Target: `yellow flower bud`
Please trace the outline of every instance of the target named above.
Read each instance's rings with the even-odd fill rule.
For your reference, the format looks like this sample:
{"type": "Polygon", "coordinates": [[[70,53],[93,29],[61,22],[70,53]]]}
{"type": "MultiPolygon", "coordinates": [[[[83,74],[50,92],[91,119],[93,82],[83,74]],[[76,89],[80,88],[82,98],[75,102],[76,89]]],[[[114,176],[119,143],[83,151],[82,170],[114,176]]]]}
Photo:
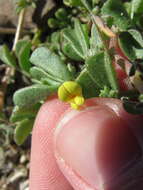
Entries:
{"type": "Polygon", "coordinates": [[[74,99],[75,104],[79,105],[79,106],[84,104],[84,98],[81,96],[76,96],[74,99]]]}
{"type": "Polygon", "coordinates": [[[65,82],[59,87],[58,92],[58,96],[60,100],[66,102],[70,103],[72,108],[75,109],[79,109],[81,105],[85,104],[84,103],[84,99],[82,93],[82,89],[81,87],[77,82],[73,81],[67,81],[65,82]]]}
{"type": "Polygon", "coordinates": [[[79,106],[74,103],[69,104],[72,106],[70,107],[76,110],[80,109],[79,108],[79,106]]]}

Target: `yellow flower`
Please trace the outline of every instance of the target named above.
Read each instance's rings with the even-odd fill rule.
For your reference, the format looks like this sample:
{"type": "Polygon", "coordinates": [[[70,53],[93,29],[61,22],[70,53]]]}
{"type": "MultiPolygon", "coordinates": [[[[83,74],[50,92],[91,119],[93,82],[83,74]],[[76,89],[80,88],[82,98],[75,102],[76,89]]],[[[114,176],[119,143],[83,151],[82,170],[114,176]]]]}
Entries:
{"type": "Polygon", "coordinates": [[[58,96],[61,101],[70,103],[70,104],[72,108],[77,110],[81,108],[79,107],[84,104],[84,98],[82,94],[82,89],[81,87],[77,82],[73,81],[67,81],[65,82],[59,87],[58,92],[58,96]]]}

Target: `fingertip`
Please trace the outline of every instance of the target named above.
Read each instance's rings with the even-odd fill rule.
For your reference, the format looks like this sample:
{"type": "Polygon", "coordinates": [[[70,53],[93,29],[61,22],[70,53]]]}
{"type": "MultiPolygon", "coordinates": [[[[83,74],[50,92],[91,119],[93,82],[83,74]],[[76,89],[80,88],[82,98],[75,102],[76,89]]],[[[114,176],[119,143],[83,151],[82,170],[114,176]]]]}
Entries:
{"type": "Polygon", "coordinates": [[[54,155],[53,138],[53,136],[56,124],[60,116],[68,107],[68,105],[64,104],[55,98],[54,98],[42,105],[40,109],[35,122],[33,131],[32,136],[32,148],[31,152],[30,173],[30,190],[71,190],[72,188],[64,177],[62,173],[60,171],[56,163],[54,155]]]}

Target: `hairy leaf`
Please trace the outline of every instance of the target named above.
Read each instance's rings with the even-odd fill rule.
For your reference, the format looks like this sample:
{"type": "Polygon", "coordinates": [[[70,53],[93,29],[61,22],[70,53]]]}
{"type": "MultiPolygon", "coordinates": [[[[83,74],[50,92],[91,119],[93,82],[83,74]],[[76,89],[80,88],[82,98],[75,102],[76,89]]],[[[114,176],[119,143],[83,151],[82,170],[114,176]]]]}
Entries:
{"type": "Polygon", "coordinates": [[[129,31],[128,29],[129,34],[131,34],[134,39],[138,42],[141,47],[143,47],[143,38],[140,32],[134,29],[130,29],[129,31]]]}
{"type": "Polygon", "coordinates": [[[49,95],[54,92],[57,88],[57,87],[55,88],[54,86],[50,87],[46,85],[32,85],[34,86],[26,87],[15,92],[14,97],[13,95],[13,100],[15,104],[16,105],[20,107],[29,107],[34,104],[36,104],[36,103],[41,101],[42,100],[46,99],[48,96],[49,95]]]}
{"type": "Polygon", "coordinates": [[[104,88],[104,86],[106,86],[115,90],[119,89],[118,88],[117,81],[114,69],[113,70],[113,66],[109,56],[106,52],[103,52],[99,53],[94,56],[93,56],[86,61],[87,67],[87,71],[88,69],[89,73],[91,76],[95,81],[95,82],[99,87],[100,88],[104,88]]]}
{"type": "Polygon", "coordinates": [[[95,24],[93,24],[91,29],[91,33],[90,44],[91,52],[93,55],[102,50],[103,48],[103,42],[101,40],[99,32],[95,24]]]}
{"type": "Polygon", "coordinates": [[[134,37],[128,32],[122,32],[119,36],[118,43],[119,41],[119,45],[125,55],[126,56],[132,61],[134,61],[136,59],[142,59],[143,57],[143,49],[140,45],[137,40],[140,40],[138,39],[136,40],[137,37],[134,36],[134,37]]]}
{"type": "Polygon", "coordinates": [[[4,45],[0,47],[0,60],[6,64],[13,67],[16,67],[16,62],[15,58],[6,45],[4,45]]]}
{"type": "Polygon", "coordinates": [[[79,42],[84,56],[87,57],[89,48],[89,39],[87,31],[84,30],[80,22],[78,22],[80,21],[76,19],[75,22],[75,31],[77,38],[79,42]]]}
{"type": "Polygon", "coordinates": [[[47,73],[42,69],[38,67],[32,67],[30,70],[30,71],[32,78],[36,79],[38,81],[43,82],[44,80],[47,81],[47,84],[55,86],[54,85],[60,86],[59,85],[63,84],[57,80],[55,80],[57,79],[47,73]]]}
{"type": "Polygon", "coordinates": [[[86,68],[80,73],[81,74],[77,77],[76,82],[77,82],[82,86],[83,94],[83,95],[85,98],[89,98],[98,96],[99,92],[100,92],[100,88],[99,87],[96,83],[94,79],[93,79],[89,73],[86,68]]]}
{"type": "Polygon", "coordinates": [[[34,121],[35,120],[30,119],[26,119],[18,123],[15,129],[14,135],[14,139],[16,143],[16,144],[21,145],[22,145],[27,138],[28,136],[31,132],[33,127],[34,121]]]}
{"type": "Polygon", "coordinates": [[[30,59],[31,62],[38,67],[42,68],[42,69],[50,75],[51,75],[51,77],[56,79],[56,81],[63,82],[67,80],[72,80],[72,76],[70,72],[69,72],[65,63],[61,60],[59,56],[49,50],[48,48],[44,47],[39,47],[41,48],[37,48],[33,53],[30,59]]]}
{"type": "Polygon", "coordinates": [[[31,45],[32,45],[30,41],[26,40],[21,40],[17,43],[16,48],[16,55],[18,59],[19,63],[20,66],[23,71],[29,72],[29,70],[31,66],[31,64],[29,60],[30,58],[31,45]]]}
{"type": "Polygon", "coordinates": [[[84,59],[84,55],[82,49],[82,48],[78,39],[77,38],[75,31],[71,29],[65,29],[63,33],[63,37],[70,43],[72,48],[75,53],[76,54],[83,59],[84,59]]]}
{"type": "Polygon", "coordinates": [[[23,107],[21,108],[17,106],[15,106],[15,108],[13,110],[10,120],[12,122],[16,122],[20,121],[24,119],[33,119],[36,115],[41,105],[42,104],[38,103],[36,104],[31,106],[27,108],[28,107],[23,107]]]}
{"type": "Polygon", "coordinates": [[[116,1],[114,0],[107,0],[104,4],[101,10],[102,14],[102,15],[109,16],[113,17],[114,21],[114,24],[118,26],[120,28],[118,29],[125,30],[130,27],[130,20],[128,15],[124,7],[122,2],[121,1],[121,0],[116,1]]]}
{"type": "Polygon", "coordinates": [[[79,55],[77,52],[78,51],[75,51],[71,43],[69,42],[63,42],[62,50],[66,56],[72,59],[72,60],[79,61],[83,61],[83,58],[80,56],[79,55]]]}

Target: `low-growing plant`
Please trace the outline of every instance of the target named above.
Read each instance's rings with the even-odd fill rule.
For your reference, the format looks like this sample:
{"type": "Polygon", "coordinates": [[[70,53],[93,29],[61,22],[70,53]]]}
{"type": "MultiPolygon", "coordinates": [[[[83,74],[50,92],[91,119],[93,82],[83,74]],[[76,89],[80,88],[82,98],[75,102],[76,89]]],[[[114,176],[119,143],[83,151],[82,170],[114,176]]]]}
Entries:
{"type": "MultiPolygon", "coordinates": [[[[36,115],[40,107],[47,98],[54,94],[60,94],[59,99],[71,104],[72,108],[78,109],[85,103],[79,99],[73,99],[79,96],[85,99],[93,97],[103,97],[118,98],[122,100],[124,108],[130,113],[135,114],[143,114],[143,105],[142,101],[143,85],[143,56],[142,15],[143,1],[139,0],[133,0],[125,2],[121,0],[63,0],[63,6],[56,10],[54,16],[47,19],[47,25],[50,29],[45,41],[41,42],[40,36],[44,35],[43,29],[38,29],[35,35],[29,39],[23,38],[19,38],[20,31],[22,26],[22,19],[24,19],[24,12],[28,6],[36,5],[36,1],[21,0],[17,2],[17,9],[19,16],[20,22],[18,26],[15,42],[12,51],[4,43],[0,48],[0,59],[10,69],[9,80],[5,82],[10,84],[11,78],[15,78],[15,74],[19,71],[26,80],[30,82],[25,88],[19,89],[14,93],[13,97],[14,107],[9,121],[15,125],[14,139],[20,146],[31,132],[36,115]],[[119,83],[114,63],[118,64],[117,58],[119,55],[122,60],[122,72],[127,73],[126,76],[131,87],[123,91],[119,83]],[[128,74],[125,69],[128,64],[128,74]],[[62,91],[58,92],[62,86],[62,91]],[[81,89],[80,92],[76,89],[81,89]]],[[[9,86],[5,85],[3,90],[9,86]]]]}

